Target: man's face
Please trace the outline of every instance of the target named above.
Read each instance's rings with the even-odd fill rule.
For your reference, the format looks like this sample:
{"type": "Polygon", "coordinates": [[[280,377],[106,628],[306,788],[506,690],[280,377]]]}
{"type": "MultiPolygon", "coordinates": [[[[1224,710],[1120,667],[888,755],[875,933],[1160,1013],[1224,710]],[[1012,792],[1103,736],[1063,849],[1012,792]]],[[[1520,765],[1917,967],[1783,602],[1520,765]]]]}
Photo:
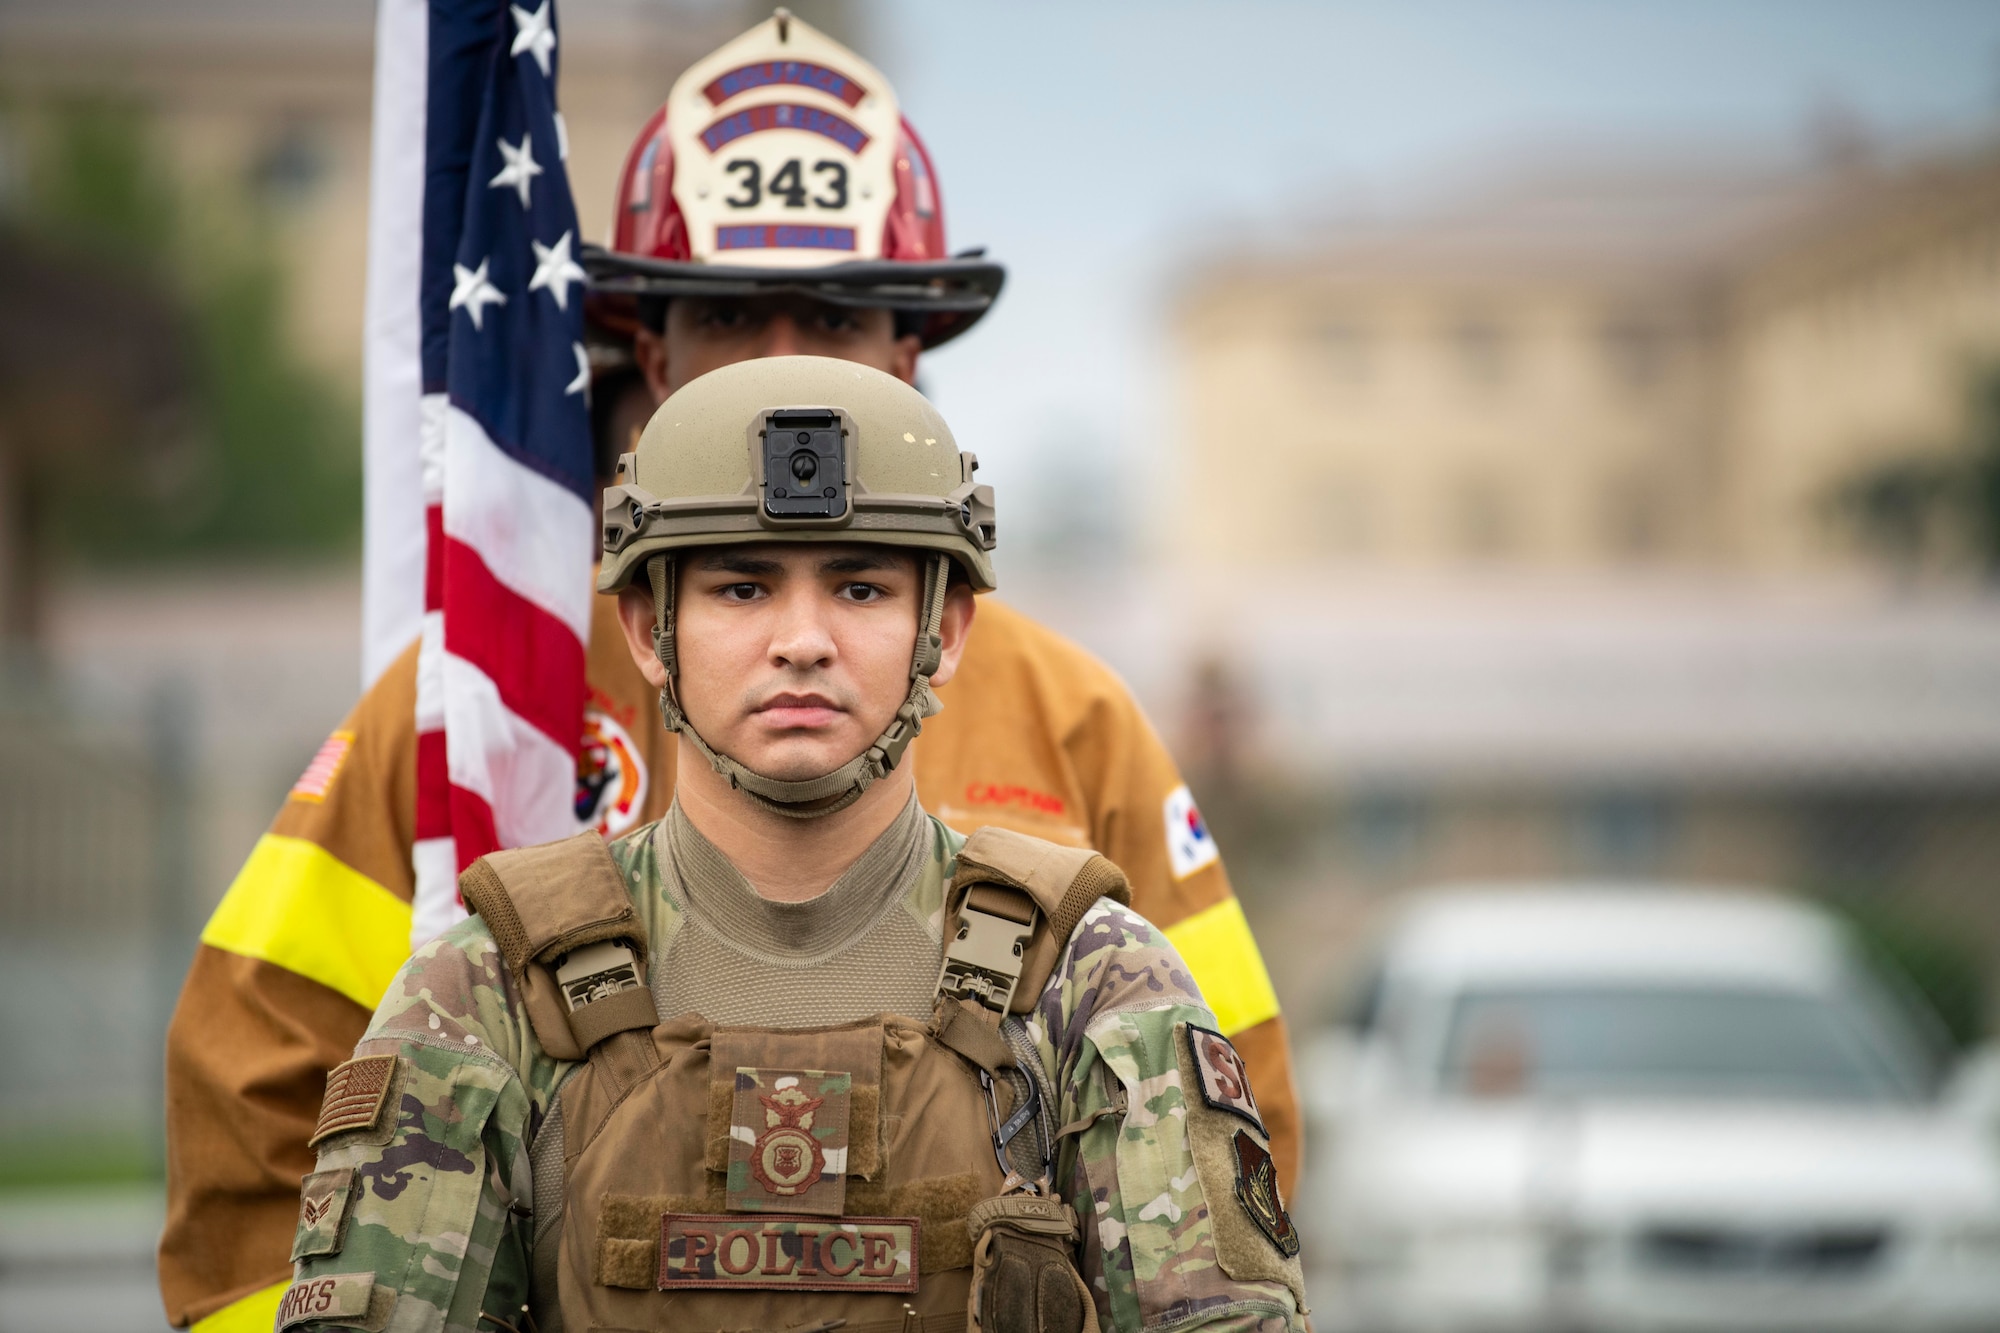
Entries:
{"type": "MultiPolygon", "coordinates": [[[[696,550],[678,561],[678,699],[695,729],[711,746],[759,773],[787,781],[827,774],[861,753],[887,726],[908,693],[922,583],[917,556],[873,545],[757,543],[696,550]]],[[[665,681],[647,638],[654,614],[644,585],[621,596],[620,613],[635,660],[657,685],[665,681]]],[[[949,595],[943,620],[944,662],[932,680],[943,685],[955,669],[972,616],[972,595],[961,586],[949,595]]]]}
{"type": "Polygon", "coordinates": [[[896,336],[894,316],[889,310],[838,306],[794,295],[760,297],[682,297],[670,301],[663,332],[641,329],[635,337],[634,352],[656,404],[691,380],[723,366],[767,356],[814,355],[848,360],[876,368],[913,384],[921,340],[914,335],[896,336]]]}

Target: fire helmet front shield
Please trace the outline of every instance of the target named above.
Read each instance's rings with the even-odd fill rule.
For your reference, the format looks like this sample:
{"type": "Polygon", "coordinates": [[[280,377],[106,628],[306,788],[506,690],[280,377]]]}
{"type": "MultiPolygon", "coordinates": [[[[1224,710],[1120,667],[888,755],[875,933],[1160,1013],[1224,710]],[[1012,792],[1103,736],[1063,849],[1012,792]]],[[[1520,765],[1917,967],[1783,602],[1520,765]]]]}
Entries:
{"type": "Polygon", "coordinates": [[[780,13],[699,61],[682,74],[669,95],[666,125],[675,161],[672,190],[686,222],[688,251],[696,262],[809,268],[843,260],[879,260],[894,191],[901,112],[886,78],[859,56],[798,19],[780,13]]]}

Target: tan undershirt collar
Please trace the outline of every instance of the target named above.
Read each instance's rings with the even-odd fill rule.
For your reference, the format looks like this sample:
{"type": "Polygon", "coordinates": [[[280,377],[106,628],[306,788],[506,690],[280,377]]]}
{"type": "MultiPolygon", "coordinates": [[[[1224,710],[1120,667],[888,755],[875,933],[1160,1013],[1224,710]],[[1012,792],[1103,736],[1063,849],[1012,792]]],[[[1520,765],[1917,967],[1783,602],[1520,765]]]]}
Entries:
{"type": "Polygon", "coordinates": [[[689,914],[717,938],[747,954],[795,964],[811,964],[833,956],[868,931],[882,914],[899,904],[923,869],[930,841],[923,812],[913,790],[910,800],[883,834],[819,896],[800,902],[774,902],[761,897],[732,862],[687,819],[677,799],[658,826],[665,845],[662,859],[689,914]]]}

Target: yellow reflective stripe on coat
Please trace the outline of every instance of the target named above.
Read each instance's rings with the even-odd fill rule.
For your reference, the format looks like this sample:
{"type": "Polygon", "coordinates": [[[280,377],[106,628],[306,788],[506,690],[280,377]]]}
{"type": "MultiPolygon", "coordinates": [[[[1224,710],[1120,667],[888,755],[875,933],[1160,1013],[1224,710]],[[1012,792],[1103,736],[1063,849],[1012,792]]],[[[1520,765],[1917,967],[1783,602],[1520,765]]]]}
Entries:
{"type": "Polygon", "coordinates": [[[267,833],[259,841],[202,933],[202,942],[216,948],[268,962],[327,986],[372,1011],[410,952],[412,908],[381,885],[349,867],[313,841],[267,833]]]}
{"type": "Polygon", "coordinates": [[[1279,1016],[1279,1005],[1267,971],[1238,901],[1231,896],[1163,930],[1166,936],[1184,959],[1224,1035],[1233,1035],[1279,1016]]]}
{"type": "Polygon", "coordinates": [[[190,1333],[269,1333],[274,1328],[279,1307],[289,1283],[282,1282],[243,1298],[192,1324],[190,1333]]]}

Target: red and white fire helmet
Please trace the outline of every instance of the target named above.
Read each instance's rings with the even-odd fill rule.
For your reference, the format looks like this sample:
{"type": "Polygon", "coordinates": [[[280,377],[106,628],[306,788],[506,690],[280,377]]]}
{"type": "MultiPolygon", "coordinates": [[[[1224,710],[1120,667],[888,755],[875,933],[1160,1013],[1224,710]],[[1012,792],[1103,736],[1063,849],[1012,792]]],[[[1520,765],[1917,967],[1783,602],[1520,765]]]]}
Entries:
{"type": "Polygon", "coordinates": [[[611,247],[587,247],[583,258],[604,315],[621,296],[753,295],[788,290],[832,303],[920,314],[923,345],[931,348],[965,331],[988,310],[1004,283],[1005,269],[974,251],[953,258],[946,248],[942,204],[931,160],[879,71],[833,39],[781,11],[687,69],[636,139],[620,177],[611,247]]]}

